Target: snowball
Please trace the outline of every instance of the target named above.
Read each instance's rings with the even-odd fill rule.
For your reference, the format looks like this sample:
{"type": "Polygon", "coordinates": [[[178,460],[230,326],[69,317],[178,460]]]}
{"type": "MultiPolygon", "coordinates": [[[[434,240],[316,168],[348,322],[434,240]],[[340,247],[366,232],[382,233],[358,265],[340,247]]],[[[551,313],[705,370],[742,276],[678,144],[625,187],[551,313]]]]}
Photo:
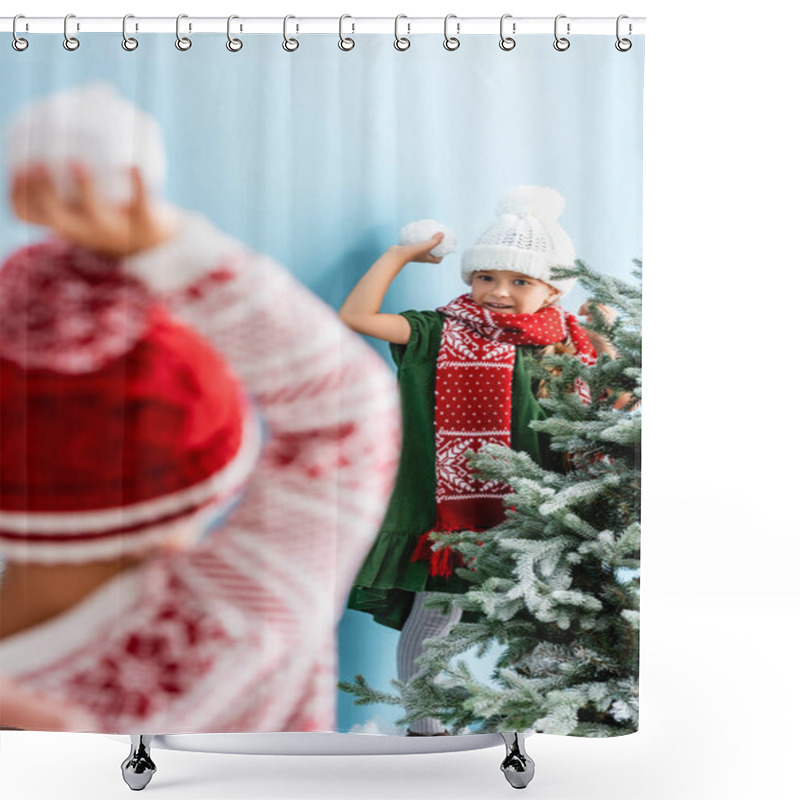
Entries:
{"type": "Polygon", "coordinates": [[[133,185],[129,172],[131,166],[139,166],[145,186],[149,193],[158,195],[162,191],[166,175],[166,153],[158,121],[121,96],[111,84],[101,81],[58,91],[38,98],[20,110],[4,132],[6,167],[10,173],[26,168],[32,163],[41,162],[50,167],[57,193],[66,201],[74,198],[77,187],[68,166],[70,161],[78,161],[86,167],[96,182],[96,188],[104,201],[114,204],[130,202],[133,194],[133,185]]]}
{"type": "Polygon", "coordinates": [[[399,236],[399,244],[406,245],[428,240],[437,232],[444,232],[444,237],[440,243],[430,251],[432,256],[441,257],[448,255],[456,250],[457,242],[454,233],[444,225],[432,219],[424,219],[407,224],[401,230],[399,236]]]}

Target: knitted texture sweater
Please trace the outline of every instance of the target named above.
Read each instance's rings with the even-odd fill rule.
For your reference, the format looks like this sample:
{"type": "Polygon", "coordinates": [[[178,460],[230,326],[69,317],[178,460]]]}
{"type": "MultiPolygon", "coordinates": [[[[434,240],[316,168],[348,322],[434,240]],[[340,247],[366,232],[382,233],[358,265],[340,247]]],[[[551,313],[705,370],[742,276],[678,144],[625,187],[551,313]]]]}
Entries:
{"type": "Polygon", "coordinates": [[[371,348],[341,324],[333,311],[272,260],[258,255],[216,229],[200,214],[184,213],[178,234],[166,243],[127,260],[126,268],[142,279],[163,299],[177,318],[196,327],[229,362],[265,420],[270,433],[242,496],[219,527],[192,549],[154,557],[112,579],[57,617],[0,640],[0,672],[23,685],[83,708],[95,722],[85,731],[126,734],[131,732],[176,733],[336,730],[336,628],[354,577],[380,525],[395,476],[400,434],[395,383],[390,370],[371,348]]]}

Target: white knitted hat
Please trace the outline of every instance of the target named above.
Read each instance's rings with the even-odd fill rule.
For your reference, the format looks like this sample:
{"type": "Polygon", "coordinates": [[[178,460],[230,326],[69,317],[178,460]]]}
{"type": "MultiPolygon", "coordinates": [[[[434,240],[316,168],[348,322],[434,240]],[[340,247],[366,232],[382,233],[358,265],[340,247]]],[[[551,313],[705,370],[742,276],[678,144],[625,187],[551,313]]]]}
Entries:
{"type": "Polygon", "coordinates": [[[58,194],[68,200],[74,193],[74,181],[68,169],[69,160],[79,161],[90,170],[101,196],[110,203],[119,204],[131,201],[132,185],[128,171],[131,166],[140,166],[144,184],[150,194],[161,194],[166,174],[166,155],[159,122],[120,96],[111,84],[97,82],[63,90],[38,99],[21,109],[10,123],[4,135],[6,167],[11,174],[33,163],[42,163],[51,168],[58,194]]]}
{"type": "Polygon", "coordinates": [[[498,216],[478,238],[475,244],[464,252],[461,263],[461,271],[464,282],[470,285],[472,272],[479,270],[508,270],[521,273],[546,282],[565,294],[575,285],[575,279],[556,279],[551,276],[552,267],[574,267],[575,254],[571,241],[557,221],[565,205],[563,196],[551,187],[523,186],[510,189],[502,198],[497,209],[498,216]]]}

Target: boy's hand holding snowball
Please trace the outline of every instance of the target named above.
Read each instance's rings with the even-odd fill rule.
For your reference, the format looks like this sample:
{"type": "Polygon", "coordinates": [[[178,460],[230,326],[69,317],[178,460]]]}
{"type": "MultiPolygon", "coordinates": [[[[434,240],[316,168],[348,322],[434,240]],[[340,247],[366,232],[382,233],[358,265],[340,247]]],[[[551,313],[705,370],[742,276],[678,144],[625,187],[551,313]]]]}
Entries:
{"type": "Polygon", "coordinates": [[[172,213],[167,205],[153,200],[145,186],[140,169],[136,166],[130,169],[132,196],[129,202],[113,203],[101,195],[95,178],[86,166],[76,161],[68,166],[74,181],[74,190],[68,197],[59,191],[54,170],[40,163],[18,170],[13,177],[10,196],[13,209],[19,219],[47,227],[75,244],[108,256],[119,257],[129,256],[162,243],[174,234],[176,223],[172,213]]]}

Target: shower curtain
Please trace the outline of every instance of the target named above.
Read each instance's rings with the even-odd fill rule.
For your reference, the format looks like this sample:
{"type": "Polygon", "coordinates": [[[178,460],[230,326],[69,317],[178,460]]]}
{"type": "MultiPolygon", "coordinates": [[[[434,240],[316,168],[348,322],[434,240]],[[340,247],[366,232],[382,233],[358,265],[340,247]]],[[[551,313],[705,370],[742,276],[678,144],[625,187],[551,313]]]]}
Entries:
{"type": "Polygon", "coordinates": [[[439,34],[412,35],[406,48],[385,34],[355,34],[351,49],[334,35],[299,36],[295,50],[278,35],[241,36],[242,46],[227,47],[224,34],[196,35],[184,50],[171,34],[142,34],[135,49],[121,47],[119,34],[87,32],[71,50],[61,35],[36,34],[25,50],[0,49],[3,206],[0,234],[0,728],[121,733],[316,731],[428,736],[517,730],[580,736],[616,736],[637,731],[641,374],[641,192],[643,36],[622,50],[611,35],[573,36],[567,50],[538,33],[501,48],[495,35],[474,35],[448,49],[439,34]]]}

